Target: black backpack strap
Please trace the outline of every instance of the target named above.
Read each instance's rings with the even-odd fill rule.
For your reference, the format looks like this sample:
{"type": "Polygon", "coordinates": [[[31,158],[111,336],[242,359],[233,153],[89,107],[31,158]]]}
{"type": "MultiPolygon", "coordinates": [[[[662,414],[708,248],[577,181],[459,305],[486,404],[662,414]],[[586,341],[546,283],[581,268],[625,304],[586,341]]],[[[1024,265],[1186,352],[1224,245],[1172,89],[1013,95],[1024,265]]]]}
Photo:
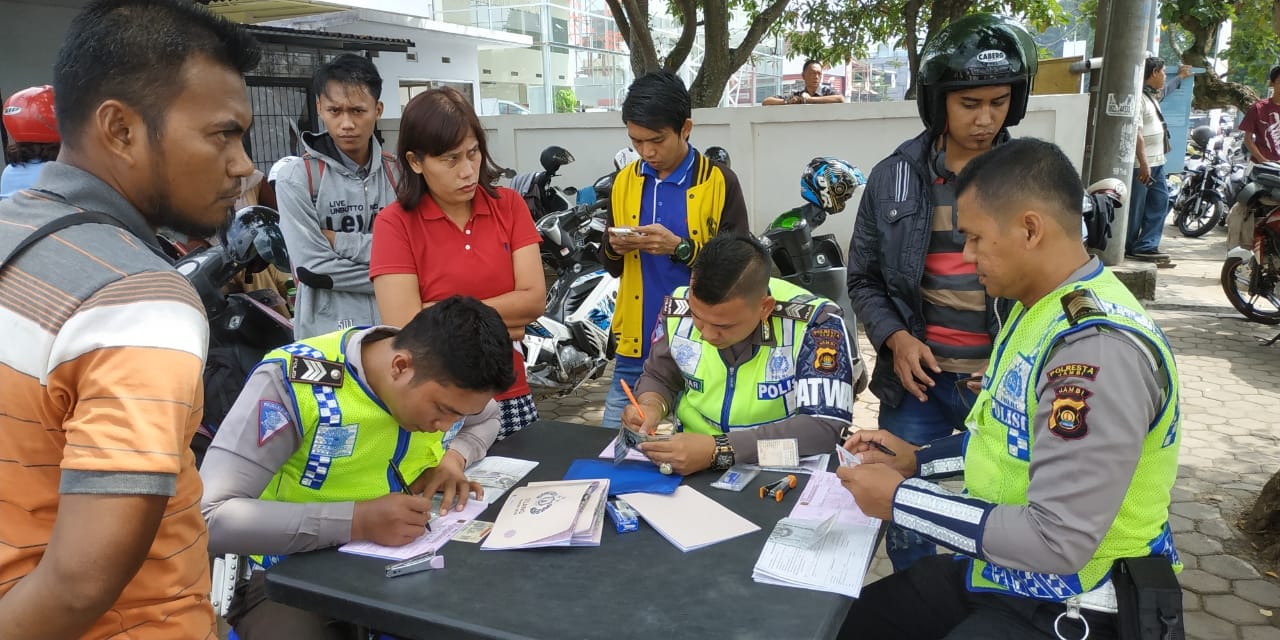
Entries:
{"type": "Polygon", "coordinates": [[[85,224],[107,224],[132,232],[124,223],[113,216],[102,212],[92,211],[83,211],[66,215],[55,219],[43,225],[21,241],[0,263],[0,272],[33,245],[48,236],[69,227],[85,224]]]}

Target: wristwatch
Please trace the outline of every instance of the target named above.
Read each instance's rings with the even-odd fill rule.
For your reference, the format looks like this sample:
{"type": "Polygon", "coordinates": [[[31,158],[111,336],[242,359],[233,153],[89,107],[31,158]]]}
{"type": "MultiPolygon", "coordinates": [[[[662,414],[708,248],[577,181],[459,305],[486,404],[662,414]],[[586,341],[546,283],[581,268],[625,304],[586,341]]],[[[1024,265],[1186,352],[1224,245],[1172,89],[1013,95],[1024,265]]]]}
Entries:
{"type": "Polygon", "coordinates": [[[735,452],[729,441],[727,435],[722,434],[714,436],[716,446],[711,468],[715,470],[724,470],[733,466],[735,462],[735,452]]]}
{"type": "Polygon", "coordinates": [[[682,238],[673,251],[671,259],[675,262],[683,264],[688,264],[693,254],[693,246],[691,241],[687,238],[682,238]]]}

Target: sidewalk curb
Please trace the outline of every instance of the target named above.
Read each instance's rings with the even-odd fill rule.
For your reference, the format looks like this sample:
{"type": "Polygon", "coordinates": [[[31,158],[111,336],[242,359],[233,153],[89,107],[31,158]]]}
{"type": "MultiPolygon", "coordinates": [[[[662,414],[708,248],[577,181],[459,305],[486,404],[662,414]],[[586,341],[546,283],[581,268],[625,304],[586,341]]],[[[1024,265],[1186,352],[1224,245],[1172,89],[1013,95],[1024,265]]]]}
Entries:
{"type": "Polygon", "coordinates": [[[1172,302],[1148,301],[1141,301],[1145,309],[1149,311],[1177,311],[1239,315],[1238,311],[1228,305],[1220,305],[1172,302]]]}

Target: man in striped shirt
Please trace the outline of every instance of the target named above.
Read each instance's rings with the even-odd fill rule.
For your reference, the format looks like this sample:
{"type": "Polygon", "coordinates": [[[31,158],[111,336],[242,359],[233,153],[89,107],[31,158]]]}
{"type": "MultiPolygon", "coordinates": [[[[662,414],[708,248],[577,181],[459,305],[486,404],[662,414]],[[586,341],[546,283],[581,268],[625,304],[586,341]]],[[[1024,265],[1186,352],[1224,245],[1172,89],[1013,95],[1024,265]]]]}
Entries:
{"type": "Polygon", "coordinates": [[[206,530],[199,509],[202,487],[188,444],[202,413],[202,372],[209,326],[194,290],[163,258],[153,231],[162,225],[206,237],[228,218],[241,179],[253,169],[241,143],[252,117],[242,74],[257,65],[260,48],[240,28],[182,0],[96,0],[72,21],[54,69],[57,119],[64,144],[58,161],[47,165],[39,182],[0,204],[0,259],[49,222],[65,218],[75,224],[47,235],[4,264],[0,273],[0,323],[7,333],[0,345],[0,636],[18,638],[94,638],[181,639],[217,637],[211,604],[206,530]]]}
{"type": "MultiPolygon", "coordinates": [[[[1022,27],[990,14],[975,14],[953,22],[922,51],[918,101],[926,131],[901,146],[872,170],[860,204],[851,245],[848,281],[852,305],[878,355],[869,389],[881,400],[878,426],[913,444],[923,444],[962,428],[974,393],[965,384],[968,377],[985,369],[999,320],[993,301],[987,297],[973,266],[961,259],[965,239],[956,226],[954,177],[972,160],[1008,138],[1007,127],[1017,124],[1025,113],[1036,54],[1029,35],[1022,27]]],[[[887,552],[896,570],[906,569],[918,558],[934,554],[934,545],[912,531],[891,525],[886,537],[887,552]]]]}

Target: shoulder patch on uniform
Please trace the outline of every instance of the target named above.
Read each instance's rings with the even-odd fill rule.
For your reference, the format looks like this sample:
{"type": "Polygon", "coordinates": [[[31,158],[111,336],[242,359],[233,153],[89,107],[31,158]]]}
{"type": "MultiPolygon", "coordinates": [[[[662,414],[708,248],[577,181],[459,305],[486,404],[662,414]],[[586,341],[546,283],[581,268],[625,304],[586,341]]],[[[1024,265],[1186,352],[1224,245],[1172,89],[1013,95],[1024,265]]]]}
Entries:
{"type": "Polygon", "coordinates": [[[1052,382],[1066,378],[1083,378],[1092,381],[1096,380],[1099,369],[1097,366],[1085,363],[1069,363],[1055,367],[1047,372],[1047,378],[1052,382]]]}
{"type": "Polygon", "coordinates": [[[806,322],[811,318],[816,309],[816,305],[793,302],[778,302],[771,313],[771,315],[799,321],[806,322]]]}
{"type": "Polygon", "coordinates": [[[1088,390],[1073,384],[1064,384],[1054,389],[1055,397],[1051,406],[1051,412],[1049,418],[1049,428],[1052,433],[1066,440],[1080,439],[1086,436],[1088,430],[1086,418],[1089,410],[1087,399],[1091,394],[1088,390]]]}
{"type": "Polygon", "coordinates": [[[292,421],[287,410],[282,404],[268,400],[261,400],[259,404],[259,430],[258,443],[259,447],[265,446],[271,439],[292,425],[292,421]]]}
{"type": "Polygon", "coordinates": [[[690,309],[687,299],[681,298],[677,298],[667,295],[664,300],[662,313],[670,317],[686,317],[691,315],[690,309]]]}
{"type": "Polygon", "coordinates": [[[307,383],[333,387],[341,387],[344,379],[344,369],[342,363],[321,359],[294,355],[287,375],[291,382],[307,383]]]}
{"type": "Polygon", "coordinates": [[[1082,288],[1064,294],[1060,299],[1063,308],[1067,319],[1072,326],[1079,324],[1082,320],[1092,317],[1105,317],[1106,313],[1102,310],[1100,301],[1091,290],[1082,288]]]}

